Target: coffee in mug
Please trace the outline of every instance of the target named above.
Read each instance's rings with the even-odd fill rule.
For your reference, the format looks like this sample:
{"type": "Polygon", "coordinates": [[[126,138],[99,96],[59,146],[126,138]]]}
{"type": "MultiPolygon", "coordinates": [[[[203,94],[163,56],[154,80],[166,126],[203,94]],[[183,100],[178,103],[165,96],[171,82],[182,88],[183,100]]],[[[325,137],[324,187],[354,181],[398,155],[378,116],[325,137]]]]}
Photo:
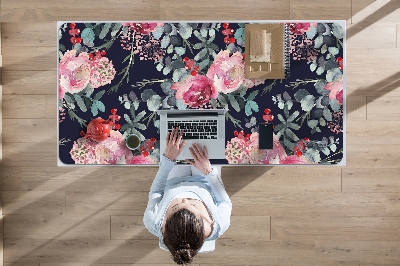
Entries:
{"type": "Polygon", "coordinates": [[[135,134],[131,134],[127,136],[126,141],[126,146],[131,150],[136,150],[140,145],[140,137],[135,134]]]}

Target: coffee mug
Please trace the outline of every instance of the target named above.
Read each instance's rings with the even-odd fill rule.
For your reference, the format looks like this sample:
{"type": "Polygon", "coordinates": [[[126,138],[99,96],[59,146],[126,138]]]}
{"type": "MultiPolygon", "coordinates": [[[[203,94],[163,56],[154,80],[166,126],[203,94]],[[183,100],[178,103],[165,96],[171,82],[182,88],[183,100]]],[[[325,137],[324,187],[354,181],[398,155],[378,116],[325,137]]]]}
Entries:
{"type": "Polygon", "coordinates": [[[131,134],[127,136],[125,140],[126,142],[126,146],[131,150],[135,150],[139,147],[141,142],[140,141],[140,137],[138,135],[134,134],[131,134]]]}

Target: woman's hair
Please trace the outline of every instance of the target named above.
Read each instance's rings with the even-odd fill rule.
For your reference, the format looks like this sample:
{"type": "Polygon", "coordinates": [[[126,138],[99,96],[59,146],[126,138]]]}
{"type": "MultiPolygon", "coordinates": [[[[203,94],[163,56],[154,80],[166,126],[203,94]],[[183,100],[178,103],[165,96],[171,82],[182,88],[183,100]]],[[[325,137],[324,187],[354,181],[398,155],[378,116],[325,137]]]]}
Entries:
{"type": "Polygon", "coordinates": [[[191,263],[204,243],[205,237],[204,224],[202,219],[196,217],[193,213],[188,210],[183,208],[174,213],[167,218],[163,235],[165,245],[167,246],[172,255],[174,261],[178,264],[182,264],[191,263]]]}

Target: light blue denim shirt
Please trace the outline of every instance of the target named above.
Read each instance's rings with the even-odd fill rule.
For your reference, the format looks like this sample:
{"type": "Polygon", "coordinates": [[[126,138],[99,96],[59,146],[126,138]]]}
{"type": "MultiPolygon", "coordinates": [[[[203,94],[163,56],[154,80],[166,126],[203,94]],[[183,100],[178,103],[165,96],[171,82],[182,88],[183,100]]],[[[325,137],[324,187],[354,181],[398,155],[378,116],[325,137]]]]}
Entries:
{"type": "Polygon", "coordinates": [[[163,238],[162,233],[162,224],[167,209],[172,199],[181,192],[189,191],[195,193],[205,204],[211,213],[214,222],[212,232],[206,240],[214,240],[220,237],[229,227],[232,208],[231,200],[226,192],[217,168],[214,168],[208,175],[199,175],[184,177],[177,177],[166,180],[175,163],[162,155],[160,159],[159,169],[157,173],[150,189],[148,204],[143,218],[144,224],[149,231],[160,239],[163,238]]]}

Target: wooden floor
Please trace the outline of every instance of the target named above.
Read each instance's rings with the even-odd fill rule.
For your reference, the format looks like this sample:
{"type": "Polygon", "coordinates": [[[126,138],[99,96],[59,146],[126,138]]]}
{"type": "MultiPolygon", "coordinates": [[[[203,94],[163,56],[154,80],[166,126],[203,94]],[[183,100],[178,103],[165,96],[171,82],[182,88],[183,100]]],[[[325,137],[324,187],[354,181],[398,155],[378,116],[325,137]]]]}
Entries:
{"type": "Polygon", "coordinates": [[[2,92],[2,191],[4,231],[4,265],[30,266],[77,265],[112,265],[117,266],[143,264],[164,265],[172,262],[168,254],[158,248],[158,240],[145,229],[142,219],[147,200],[147,194],[157,167],[57,167],[57,134],[56,81],[57,53],[56,20],[233,20],[304,19],[343,19],[347,21],[347,167],[223,167],[223,179],[233,204],[231,227],[218,242],[214,253],[199,255],[194,265],[400,265],[400,0],[244,0],[240,1],[122,0],[81,1],[75,0],[1,0],[2,92]]]}

